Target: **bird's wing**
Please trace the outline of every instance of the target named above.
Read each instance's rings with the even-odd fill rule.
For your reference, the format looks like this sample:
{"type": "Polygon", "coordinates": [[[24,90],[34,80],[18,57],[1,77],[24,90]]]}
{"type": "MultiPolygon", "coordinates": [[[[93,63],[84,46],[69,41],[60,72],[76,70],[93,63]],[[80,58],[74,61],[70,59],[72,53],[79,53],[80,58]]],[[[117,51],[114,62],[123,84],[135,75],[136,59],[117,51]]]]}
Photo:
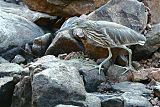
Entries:
{"type": "Polygon", "coordinates": [[[129,45],[145,43],[146,39],[143,35],[127,27],[113,22],[101,21],[91,21],[90,23],[92,27],[90,27],[90,29],[88,31],[89,34],[93,34],[91,35],[95,37],[93,38],[96,38],[97,42],[99,42],[99,43],[111,46],[120,45],[129,45]]]}

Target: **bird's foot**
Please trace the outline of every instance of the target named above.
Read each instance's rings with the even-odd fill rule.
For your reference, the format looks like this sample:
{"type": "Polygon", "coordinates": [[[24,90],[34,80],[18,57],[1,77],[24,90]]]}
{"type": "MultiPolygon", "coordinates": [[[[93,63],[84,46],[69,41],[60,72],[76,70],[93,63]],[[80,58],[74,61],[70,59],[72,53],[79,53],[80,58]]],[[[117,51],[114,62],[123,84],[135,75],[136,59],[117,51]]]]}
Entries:
{"type": "Polygon", "coordinates": [[[101,74],[101,70],[103,70],[101,63],[100,65],[89,64],[90,66],[94,66],[94,68],[89,70],[97,69],[98,67],[99,72],[97,73],[101,74]]]}
{"type": "Polygon", "coordinates": [[[122,67],[126,69],[122,74],[123,75],[130,71],[132,72],[136,70],[132,67],[128,67],[130,66],[126,67],[122,67]]]}

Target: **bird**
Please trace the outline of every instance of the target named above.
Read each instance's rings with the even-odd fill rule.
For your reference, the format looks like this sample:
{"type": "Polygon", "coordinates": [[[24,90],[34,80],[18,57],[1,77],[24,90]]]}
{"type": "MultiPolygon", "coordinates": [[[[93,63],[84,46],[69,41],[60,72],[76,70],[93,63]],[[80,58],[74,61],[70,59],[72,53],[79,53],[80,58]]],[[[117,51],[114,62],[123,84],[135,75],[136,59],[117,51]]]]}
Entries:
{"type": "Polygon", "coordinates": [[[128,61],[128,66],[123,68],[127,69],[126,70],[123,74],[130,70],[133,70],[132,63],[132,50],[127,47],[127,46],[139,44],[140,45],[144,45],[146,41],[146,37],[142,34],[125,26],[114,22],[104,21],[95,21],[84,18],[80,18],[73,18],[66,23],[65,22],[65,27],[63,27],[56,33],[66,30],[71,30],[73,31],[73,35],[75,35],[82,39],[82,40],[84,39],[92,41],[98,46],[108,49],[109,54],[107,58],[100,64],[98,66],[99,70],[99,74],[100,74],[102,67],[112,56],[111,48],[121,48],[128,51],[128,56],[129,54],[128,61]]]}

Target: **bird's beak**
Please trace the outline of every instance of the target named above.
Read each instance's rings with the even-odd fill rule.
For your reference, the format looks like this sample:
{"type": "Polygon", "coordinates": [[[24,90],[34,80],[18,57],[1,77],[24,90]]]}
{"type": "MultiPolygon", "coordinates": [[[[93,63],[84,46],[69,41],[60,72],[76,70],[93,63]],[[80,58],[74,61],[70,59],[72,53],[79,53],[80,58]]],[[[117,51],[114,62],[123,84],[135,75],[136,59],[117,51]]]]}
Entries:
{"type": "Polygon", "coordinates": [[[57,31],[56,32],[57,35],[58,33],[66,30],[75,29],[76,27],[76,25],[68,25],[70,26],[66,26],[62,28],[61,28],[57,31]]]}

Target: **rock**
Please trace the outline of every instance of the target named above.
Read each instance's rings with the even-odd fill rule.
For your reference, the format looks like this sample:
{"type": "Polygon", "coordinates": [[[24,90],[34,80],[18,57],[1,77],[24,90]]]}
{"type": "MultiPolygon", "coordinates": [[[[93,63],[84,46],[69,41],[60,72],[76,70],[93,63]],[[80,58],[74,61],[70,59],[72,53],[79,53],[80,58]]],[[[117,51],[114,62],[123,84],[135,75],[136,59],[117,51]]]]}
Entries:
{"type": "Polygon", "coordinates": [[[15,58],[10,62],[19,64],[21,63],[24,63],[25,62],[25,58],[24,57],[20,55],[16,55],[15,58]]]}
{"type": "Polygon", "coordinates": [[[0,64],[3,63],[8,63],[10,62],[5,59],[1,57],[0,58],[0,64]]]}
{"type": "Polygon", "coordinates": [[[31,80],[29,76],[25,76],[20,82],[15,85],[14,93],[13,94],[11,107],[31,107],[31,101],[32,93],[31,80]]]}
{"type": "Polygon", "coordinates": [[[40,11],[41,12],[46,13],[57,16],[61,16],[66,17],[78,15],[85,14],[90,12],[94,10],[95,10],[95,8],[99,7],[107,2],[109,0],[94,0],[82,1],[72,0],[74,1],[66,0],[67,1],[59,0],[46,0],[40,1],[38,0],[34,1],[28,0],[24,0],[25,4],[32,10],[40,11]],[[48,8],[45,8],[46,7],[48,8]]]}
{"type": "Polygon", "coordinates": [[[111,93],[107,94],[107,93],[102,94],[100,93],[96,93],[95,96],[99,97],[101,101],[101,107],[124,107],[124,100],[121,95],[122,94],[116,94],[118,93],[114,94],[116,93],[111,93]]]}
{"type": "Polygon", "coordinates": [[[95,69],[91,67],[87,69],[86,67],[81,69],[80,68],[80,73],[83,77],[84,82],[85,84],[85,88],[87,92],[96,92],[98,87],[101,83],[106,81],[106,80],[105,76],[103,72],[102,71],[100,75],[98,69],[95,69]]]}
{"type": "Polygon", "coordinates": [[[68,53],[72,52],[81,51],[83,50],[83,46],[80,44],[79,43],[73,36],[71,31],[65,30],[67,31],[59,32],[53,40],[52,42],[46,51],[45,55],[46,54],[47,55],[51,54],[57,56],[60,54],[68,53]]]}
{"type": "Polygon", "coordinates": [[[39,37],[35,38],[33,42],[32,49],[33,54],[37,56],[41,56],[44,55],[44,54],[46,50],[50,44],[52,39],[52,37],[51,33],[48,33],[44,35],[39,37]]]}
{"type": "MultiPolygon", "coordinates": [[[[29,10],[26,6],[17,5],[10,3],[5,3],[4,1],[0,1],[0,9],[2,12],[11,13],[15,15],[17,15],[21,17],[23,17],[32,22],[36,22],[40,20],[43,20],[44,22],[43,21],[43,25],[46,24],[44,25],[48,25],[48,23],[44,23],[45,22],[47,22],[47,20],[54,21],[56,21],[54,20],[58,18],[56,16],[52,16],[42,13],[29,10]]],[[[16,1],[14,0],[9,0],[12,1],[16,1]]]]}
{"type": "Polygon", "coordinates": [[[129,71],[127,71],[124,75],[123,73],[127,70],[121,66],[115,65],[113,65],[109,67],[107,72],[106,73],[107,76],[110,81],[117,82],[121,82],[129,80],[133,79],[132,78],[132,73],[129,71]]]}
{"type": "Polygon", "coordinates": [[[13,76],[15,74],[20,74],[23,69],[20,65],[13,63],[4,63],[0,64],[0,77],[7,76],[11,76],[12,75],[13,76]]]}
{"type": "Polygon", "coordinates": [[[142,96],[137,95],[133,93],[124,93],[122,96],[124,100],[124,107],[134,107],[132,106],[139,107],[152,107],[151,103],[144,97],[142,96]]]}
{"type": "Polygon", "coordinates": [[[143,31],[145,28],[147,24],[147,16],[145,11],[145,7],[144,4],[135,0],[110,0],[108,3],[99,8],[88,15],[87,18],[89,18],[91,20],[103,20],[107,21],[114,22],[121,24],[139,32],[143,31]]]}
{"type": "Polygon", "coordinates": [[[106,99],[102,100],[102,101],[101,104],[102,102],[102,107],[124,107],[124,102],[122,98],[120,97],[113,97],[106,99]]]}
{"type": "Polygon", "coordinates": [[[146,34],[147,40],[145,44],[143,45],[145,46],[134,46],[133,49],[134,47],[133,52],[133,60],[137,60],[146,59],[150,58],[155,51],[158,50],[159,46],[160,48],[160,33],[159,28],[160,30],[160,24],[157,24],[152,26],[152,30],[150,31],[146,34]]]}
{"type": "MultiPolygon", "coordinates": [[[[40,107],[45,107],[43,106],[51,107],[55,106],[58,104],[71,104],[71,106],[74,102],[74,105],[79,106],[83,106],[85,101],[86,96],[86,92],[84,86],[83,81],[76,68],[72,66],[68,66],[64,63],[60,62],[52,62],[54,63],[49,62],[52,67],[50,66],[52,68],[47,68],[47,66],[45,66],[47,69],[40,71],[37,73],[33,75],[32,86],[32,98],[33,106],[40,107]],[[48,103],[49,102],[51,103],[48,103]]],[[[44,65],[42,65],[42,66],[44,69],[44,65]]],[[[51,60],[53,60],[52,58],[51,60]]]]}
{"type": "Polygon", "coordinates": [[[2,77],[4,78],[0,78],[0,82],[1,80],[0,85],[0,103],[1,107],[10,107],[12,102],[12,97],[15,85],[18,81],[14,81],[12,77],[2,77]]]}
{"type": "Polygon", "coordinates": [[[30,21],[23,17],[13,14],[9,14],[6,12],[2,12],[4,11],[0,10],[1,14],[0,15],[1,15],[0,20],[0,39],[1,37],[0,44],[0,53],[4,52],[5,51],[14,47],[19,47],[25,45],[25,43],[28,43],[33,41],[33,39],[39,36],[43,35],[43,31],[36,25],[30,21]],[[13,23],[10,23],[11,22],[13,23]]]}
{"type": "Polygon", "coordinates": [[[12,61],[14,57],[18,54],[22,54],[24,51],[22,50],[24,49],[20,47],[16,47],[11,49],[4,51],[6,52],[0,53],[0,54],[2,57],[9,61],[12,61]]]}
{"type": "Polygon", "coordinates": [[[121,92],[128,92],[139,95],[150,95],[152,91],[148,89],[147,89],[145,85],[141,83],[127,82],[121,82],[119,83],[114,83],[116,84],[112,85],[113,89],[121,92]]]}
{"type": "Polygon", "coordinates": [[[152,18],[152,22],[153,24],[158,23],[160,23],[160,18],[159,20],[160,12],[160,4],[159,6],[160,2],[159,0],[149,1],[151,0],[142,0],[146,2],[146,6],[147,4],[150,9],[152,18]]]}
{"type": "Polygon", "coordinates": [[[159,98],[160,98],[160,85],[156,86],[154,86],[153,91],[154,91],[154,95],[159,98]]]}
{"type": "Polygon", "coordinates": [[[86,101],[87,106],[85,107],[101,107],[101,100],[93,94],[87,93],[86,100],[86,101]]]}
{"type": "Polygon", "coordinates": [[[159,79],[160,75],[160,69],[158,68],[151,67],[151,68],[142,69],[137,72],[133,72],[133,80],[136,81],[145,80],[150,79],[151,80],[160,81],[160,77],[159,79]]]}

